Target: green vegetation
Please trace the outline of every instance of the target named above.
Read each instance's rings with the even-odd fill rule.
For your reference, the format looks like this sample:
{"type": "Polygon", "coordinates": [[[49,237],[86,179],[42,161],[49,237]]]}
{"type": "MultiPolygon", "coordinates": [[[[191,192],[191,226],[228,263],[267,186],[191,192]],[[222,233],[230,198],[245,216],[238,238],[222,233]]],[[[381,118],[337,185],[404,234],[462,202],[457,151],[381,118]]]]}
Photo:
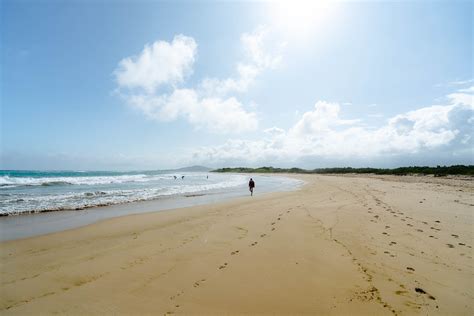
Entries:
{"type": "Polygon", "coordinates": [[[474,165],[455,165],[451,166],[440,166],[434,167],[422,166],[402,167],[391,169],[367,168],[354,168],[350,167],[336,168],[325,168],[308,170],[297,168],[278,168],[270,167],[248,168],[244,167],[230,168],[223,168],[214,170],[211,172],[218,172],[225,173],[223,172],[244,173],[295,173],[318,174],[344,174],[348,173],[367,174],[394,175],[401,175],[416,174],[440,176],[455,175],[467,175],[474,176],[474,165]]]}

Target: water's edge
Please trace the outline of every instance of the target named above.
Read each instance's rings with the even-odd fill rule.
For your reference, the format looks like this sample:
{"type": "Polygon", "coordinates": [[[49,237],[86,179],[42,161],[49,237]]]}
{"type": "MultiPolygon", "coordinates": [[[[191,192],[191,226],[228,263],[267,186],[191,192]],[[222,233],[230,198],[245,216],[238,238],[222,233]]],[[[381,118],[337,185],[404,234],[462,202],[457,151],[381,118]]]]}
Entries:
{"type": "MultiPolygon", "coordinates": [[[[117,204],[105,206],[94,207],[78,210],[67,210],[10,216],[0,217],[0,242],[26,238],[73,229],[92,224],[107,219],[135,214],[140,214],[174,209],[209,204],[231,200],[236,198],[248,196],[248,190],[230,191],[212,192],[168,197],[152,200],[131,202],[123,204],[117,204]]],[[[261,188],[261,190],[256,192],[258,196],[269,193],[293,191],[299,189],[305,182],[300,181],[295,187],[274,187],[269,189],[261,188]]]]}

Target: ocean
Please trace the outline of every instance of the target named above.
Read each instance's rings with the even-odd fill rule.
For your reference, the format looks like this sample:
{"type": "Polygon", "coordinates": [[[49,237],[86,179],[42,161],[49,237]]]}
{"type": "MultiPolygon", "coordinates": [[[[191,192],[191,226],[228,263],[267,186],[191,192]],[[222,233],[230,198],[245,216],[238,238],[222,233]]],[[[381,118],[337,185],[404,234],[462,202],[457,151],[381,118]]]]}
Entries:
{"type": "MultiPolygon", "coordinates": [[[[95,207],[180,197],[188,197],[229,192],[240,192],[236,195],[246,195],[249,176],[238,174],[227,174],[200,172],[159,171],[136,171],[126,172],[104,171],[40,171],[0,170],[0,216],[60,211],[81,210],[95,207]]],[[[271,177],[258,175],[254,177],[257,183],[256,192],[265,192],[290,190],[299,185],[301,181],[283,177],[271,177]]]]}

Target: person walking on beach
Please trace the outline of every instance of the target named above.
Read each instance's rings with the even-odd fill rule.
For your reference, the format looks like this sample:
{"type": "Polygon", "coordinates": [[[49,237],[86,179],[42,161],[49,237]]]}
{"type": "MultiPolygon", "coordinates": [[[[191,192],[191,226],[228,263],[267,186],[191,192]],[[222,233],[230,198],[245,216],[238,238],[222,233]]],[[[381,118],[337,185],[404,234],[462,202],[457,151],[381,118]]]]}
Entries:
{"type": "Polygon", "coordinates": [[[249,186],[249,191],[251,192],[251,196],[253,196],[253,192],[255,185],[255,183],[253,179],[251,178],[250,177],[249,186]]]}

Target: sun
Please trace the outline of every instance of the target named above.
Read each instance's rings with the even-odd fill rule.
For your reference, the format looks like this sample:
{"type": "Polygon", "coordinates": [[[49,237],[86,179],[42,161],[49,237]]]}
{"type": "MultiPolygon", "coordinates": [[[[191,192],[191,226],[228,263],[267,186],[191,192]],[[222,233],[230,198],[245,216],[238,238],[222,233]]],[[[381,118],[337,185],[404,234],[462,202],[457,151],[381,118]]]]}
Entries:
{"type": "Polygon", "coordinates": [[[331,16],[334,8],[334,1],[324,0],[281,0],[279,1],[272,1],[268,3],[272,22],[278,29],[294,37],[306,36],[319,29],[323,29],[325,23],[327,23],[331,16]]]}

